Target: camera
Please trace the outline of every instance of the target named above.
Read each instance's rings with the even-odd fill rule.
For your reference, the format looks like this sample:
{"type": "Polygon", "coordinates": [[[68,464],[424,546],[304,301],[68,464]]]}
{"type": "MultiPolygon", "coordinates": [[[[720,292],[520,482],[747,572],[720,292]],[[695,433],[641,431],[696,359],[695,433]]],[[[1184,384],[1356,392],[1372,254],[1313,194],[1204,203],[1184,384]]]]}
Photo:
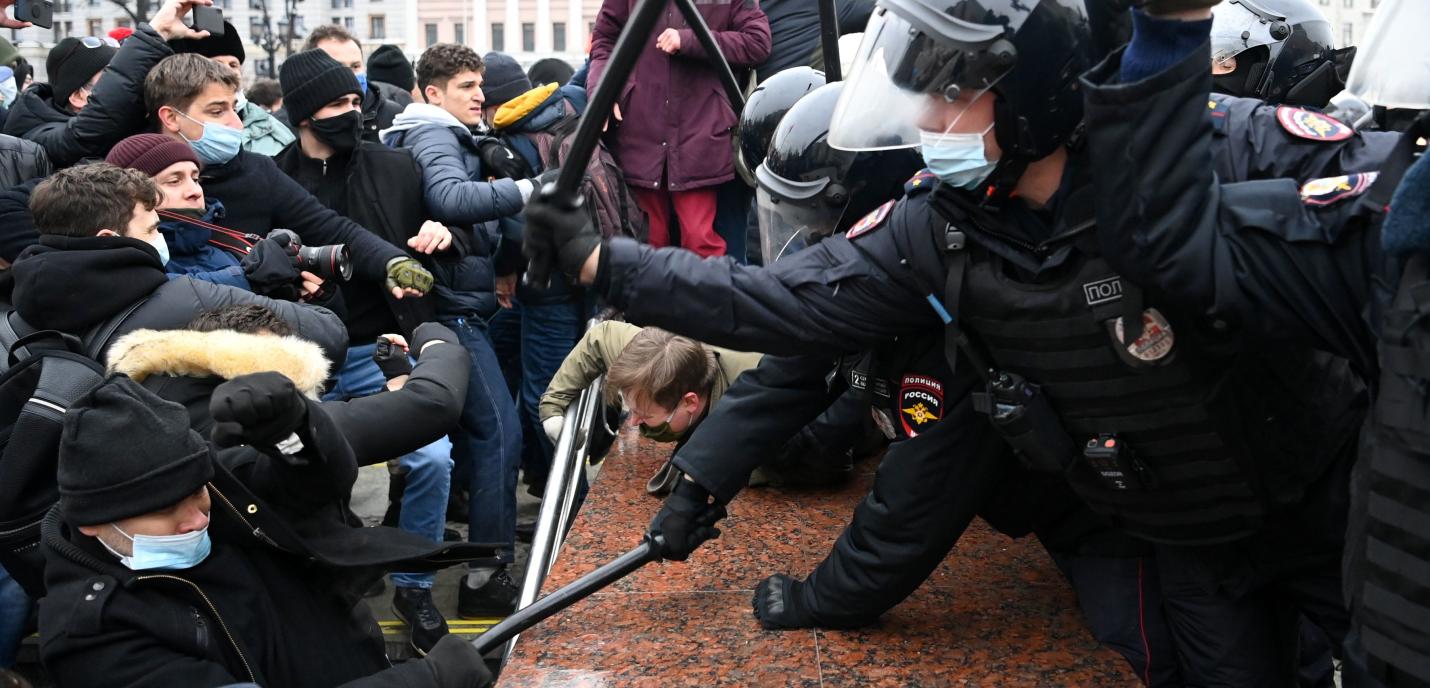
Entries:
{"type": "Polygon", "coordinates": [[[279,228],[271,231],[267,237],[281,241],[286,238],[287,249],[297,270],[311,272],[326,280],[330,279],[351,280],[353,271],[349,248],[344,244],[317,246],[304,246],[296,233],[291,230],[279,228]]]}

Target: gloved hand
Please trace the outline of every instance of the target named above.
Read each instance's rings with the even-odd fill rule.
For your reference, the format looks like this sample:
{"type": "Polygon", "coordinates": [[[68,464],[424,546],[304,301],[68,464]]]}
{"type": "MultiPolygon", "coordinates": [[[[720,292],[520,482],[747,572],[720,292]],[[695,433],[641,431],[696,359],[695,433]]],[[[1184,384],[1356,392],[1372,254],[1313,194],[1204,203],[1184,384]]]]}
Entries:
{"type": "Polygon", "coordinates": [[[287,244],[289,238],[280,236],[273,238],[265,238],[258,241],[251,247],[248,253],[239,260],[247,279],[254,292],[274,299],[296,301],[301,295],[301,273],[295,265],[287,244]]]}
{"type": "Polygon", "coordinates": [[[664,560],[683,561],[700,545],[720,535],[720,530],[713,525],[726,516],[725,508],[720,504],[712,502],[710,493],[694,481],[682,477],[678,482],[651,523],[649,530],[651,535],[662,535],[664,540],[661,556],[664,560]]]}
{"type": "Polygon", "coordinates": [[[308,409],[306,400],[288,377],[275,372],[265,372],[241,376],[219,385],[212,394],[210,401],[210,413],[215,423],[212,433],[212,441],[219,447],[246,445],[263,448],[275,447],[303,427],[307,419],[308,409]]]}
{"type": "Polygon", "coordinates": [[[498,139],[493,137],[485,137],[477,141],[478,154],[481,161],[483,171],[489,176],[512,179],[524,179],[532,176],[532,171],[523,158],[515,153],[498,139]]]}
{"type": "Polygon", "coordinates": [[[1133,5],[1152,15],[1163,15],[1175,12],[1179,12],[1210,8],[1220,3],[1222,0],[1132,0],[1133,5]]]}
{"type": "Polygon", "coordinates": [[[413,368],[409,356],[407,348],[385,336],[378,336],[373,354],[373,359],[387,381],[398,377],[411,374],[413,368]]]}
{"type": "Polygon", "coordinates": [[[775,574],[764,579],[757,587],[752,601],[754,614],[764,628],[768,630],[803,628],[813,627],[817,625],[804,608],[799,588],[804,583],[784,574],[775,574]]]}
{"type": "Polygon", "coordinates": [[[543,429],[553,445],[557,444],[564,424],[564,420],[562,416],[553,416],[543,420],[542,425],[543,429]]]}
{"type": "Polygon", "coordinates": [[[406,256],[394,258],[386,264],[386,276],[385,286],[389,291],[396,288],[409,289],[425,294],[431,290],[434,282],[434,276],[416,260],[406,256]]]}
{"type": "Polygon", "coordinates": [[[425,322],[414,329],[411,347],[411,354],[420,360],[423,350],[432,342],[443,342],[455,345],[460,345],[460,341],[455,332],[440,323],[434,322],[425,322]]]}
{"type": "Polygon", "coordinates": [[[485,688],[494,684],[494,680],[481,655],[470,642],[456,635],[449,634],[442,637],[432,648],[421,661],[430,668],[434,676],[433,684],[439,688],[485,688]]]}
{"type": "Polygon", "coordinates": [[[574,282],[578,280],[582,267],[595,249],[600,245],[602,238],[579,200],[574,204],[568,204],[539,191],[527,206],[523,250],[529,261],[528,275],[535,284],[543,286],[547,284],[553,264],[574,282]]]}

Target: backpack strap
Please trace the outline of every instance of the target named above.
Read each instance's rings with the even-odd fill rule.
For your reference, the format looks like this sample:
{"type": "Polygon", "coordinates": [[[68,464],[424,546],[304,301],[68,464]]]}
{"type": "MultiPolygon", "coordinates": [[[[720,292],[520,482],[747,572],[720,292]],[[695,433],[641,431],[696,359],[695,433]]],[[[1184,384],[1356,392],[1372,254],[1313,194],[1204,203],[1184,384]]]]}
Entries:
{"type": "Polygon", "coordinates": [[[147,297],[134,303],[123,311],[100,323],[91,328],[81,339],[83,346],[83,353],[90,358],[100,362],[108,346],[118,329],[129,317],[148,301],[147,297]]]}

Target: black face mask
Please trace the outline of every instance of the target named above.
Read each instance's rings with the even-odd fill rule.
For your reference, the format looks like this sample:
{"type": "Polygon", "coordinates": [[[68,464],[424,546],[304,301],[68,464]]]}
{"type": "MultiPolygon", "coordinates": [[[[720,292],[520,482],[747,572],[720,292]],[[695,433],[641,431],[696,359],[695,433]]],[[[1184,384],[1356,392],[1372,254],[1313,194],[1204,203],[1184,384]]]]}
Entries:
{"type": "Polygon", "coordinates": [[[337,116],[320,119],[315,118],[310,120],[310,128],[314,135],[322,142],[341,152],[351,151],[356,148],[360,139],[362,123],[361,112],[355,110],[337,116]]]}

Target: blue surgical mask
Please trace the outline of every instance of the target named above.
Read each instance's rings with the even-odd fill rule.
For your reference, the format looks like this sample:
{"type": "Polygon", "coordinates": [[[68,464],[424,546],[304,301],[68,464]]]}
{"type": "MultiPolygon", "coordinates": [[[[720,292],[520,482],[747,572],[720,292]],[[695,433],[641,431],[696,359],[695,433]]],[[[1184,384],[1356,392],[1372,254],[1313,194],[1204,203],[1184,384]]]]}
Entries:
{"type": "Polygon", "coordinates": [[[170,252],[165,237],[161,234],[156,234],[156,240],[152,242],[148,242],[158,253],[162,264],[166,266],[170,259],[170,252]]]}
{"type": "Polygon", "coordinates": [[[358,82],[360,94],[366,94],[368,87],[368,78],[366,73],[356,73],[355,76],[358,82]]]}
{"type": "MultiPolygon", "coordinates": [[[[198,156],[205,164],[220,165],[228,162],[234,158],[240,150],[243,142],[243,131],[212,122],[200,122],[181,112],[179,114],[193,122],[200,124],[203,128],[203,133],[198,140],[190,140],[185,137],[198,156]]],[[[182,131],[179,136],[183,137],[182,131]]]]}
{"type": "Polygon", "coordinates": [[[930,171],[944,182],[958,188],[973,189],[979,186],[997,166],[997,161],[989,162],[986,157],[984,138],[991,126],[980,133],[936,133],[925,131],[921,132],[922,156],[930,171]]]}
{"type": "Polygon", "coordinates": [[[201,529],[178,535],[165,536],[129,535],[111,523],[111,528],[132,541],[132,555],[125,556],[116,551],[101,539],[100,543],[120,560],[123,565],[134,571],[155,570],[178,570],[191,568],[203,562],[211,551],[211,541],[206,527],[201,529]]]}
{"type": "Polygon", "coordinates": [[[244,109],[249,101],[246,97],[246,94],[241,90],[236,91],[236,98],[235,109],[240,111],[244,109]]]}
{"type": "Polygon", "coordinates": [[[13,105],[18,95],[17,85],[13,76],[0,81],[0,102],[7,106],[13,105]]]}

